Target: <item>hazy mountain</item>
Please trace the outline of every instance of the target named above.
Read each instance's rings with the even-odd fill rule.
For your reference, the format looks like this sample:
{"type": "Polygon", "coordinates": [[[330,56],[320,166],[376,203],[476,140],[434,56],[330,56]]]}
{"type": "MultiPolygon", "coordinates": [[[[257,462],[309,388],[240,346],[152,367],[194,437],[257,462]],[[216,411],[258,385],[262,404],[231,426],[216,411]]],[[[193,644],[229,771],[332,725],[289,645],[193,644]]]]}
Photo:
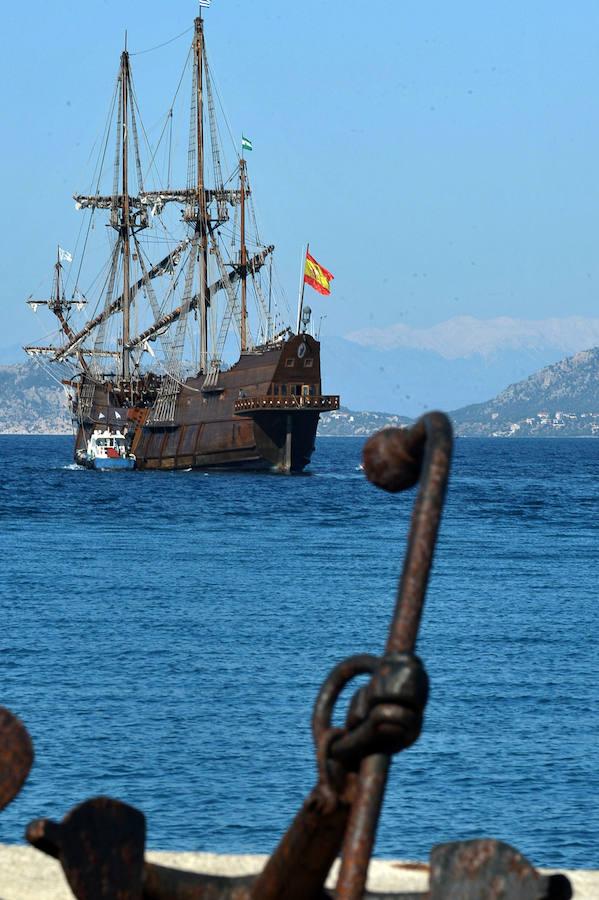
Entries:
{"type": "Polygon", "coordinates": [[[424,327],[415,327],[403,322],[391,324],[383,328],[373,327],[365,328],[346,335],[347,339],[355,343],[383,350],[406,348],[432,351],[447,359],[455,359],[478,355],[487,357],[506,350],[532,351],[557,350],[562,357],[599,343],[599,318],[574,315],[541,319],[525,319],[502,316],[491,318],[479,318],[469,315],[461,315],[424,327]]]}
{"type": "Polygon", "coordinates": [[[321,349],[324,393],[340,393],[342,405],[352,409],[383,410],[410,417],[418,416],[426,409],[454,409],[482,401],[502,390],[505,385],[526,377],[541,368],[557,361],[563,357],[564,353],[554,347],[542,349],[500,350],[488,356],[477,354],[462,358],[445,358],[436,351],[405,348],[386,350],[361,345],[342,338],[326,337],[322,339],[321,349]]]}
{"type": "Polygon", "coordinates": [[[519,382],[511,385],[496,396],[493,400],[465,407],[452,413],[457,433],[463,435],[516,436],[543,436],[590,435],[599,434],[599,347],[576,354],[547,367],[519,382]]]}

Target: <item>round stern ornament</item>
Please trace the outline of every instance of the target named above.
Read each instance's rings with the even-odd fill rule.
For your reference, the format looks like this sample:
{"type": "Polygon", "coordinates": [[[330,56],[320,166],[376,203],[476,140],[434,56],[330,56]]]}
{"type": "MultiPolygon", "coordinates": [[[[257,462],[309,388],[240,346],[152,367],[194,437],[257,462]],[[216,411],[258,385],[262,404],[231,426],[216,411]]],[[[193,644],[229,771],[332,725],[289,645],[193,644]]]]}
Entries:
{"type": "Polygon", "coordinates": [[[307,349],[306,344],[302,342],[299,346],[297,351],[297,355],[299,359],[301,359],[305,356],[306,350],[307,349]]]}

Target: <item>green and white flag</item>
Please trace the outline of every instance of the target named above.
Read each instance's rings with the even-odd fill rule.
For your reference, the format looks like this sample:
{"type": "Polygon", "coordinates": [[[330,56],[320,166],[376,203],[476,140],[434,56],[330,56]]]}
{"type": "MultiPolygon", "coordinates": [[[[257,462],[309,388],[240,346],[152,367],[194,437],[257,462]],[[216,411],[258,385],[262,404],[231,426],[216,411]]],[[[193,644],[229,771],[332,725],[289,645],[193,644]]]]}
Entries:
{"type": "Polygon", "coordinates": [[[244,136],[242,136],[242,150],[247,150],[251,151],[253,150],[251,141],[247,138],[244,136]]]}

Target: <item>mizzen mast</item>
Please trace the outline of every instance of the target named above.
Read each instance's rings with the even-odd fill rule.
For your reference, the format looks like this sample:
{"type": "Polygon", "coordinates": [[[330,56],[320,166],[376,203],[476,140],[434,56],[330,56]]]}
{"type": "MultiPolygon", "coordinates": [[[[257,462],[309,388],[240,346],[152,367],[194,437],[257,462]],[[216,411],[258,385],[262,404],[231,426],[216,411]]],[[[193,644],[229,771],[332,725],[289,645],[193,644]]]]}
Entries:
{"type": "Polygon", "coordinates": [[[246,181],[245,160],[242,156],[239,163],[240,167],[240,267],[241,289],[241,332],[240,336],[241,352],[245,352],[248,348],[247,341],[247,254],[245,234],[245,195],[246,181]]]}
{"type": "MultiPolygon", "coordinates": [[[[85,305],[86,301],[82,298],[67,300],[64,288],[62,260],[72,261],[71,254],[58,246],[56,261],[54,265],[53,285],[50,298],[44,300],[29,298],[26,302],[35,313],[39,306],[45,306],[56,316],[69,345],[74,341],[75,335],[68,320],[71,308],[74,306],[80,309],[85,305]]],[[[60,348],[27,346],[25,350],[30,356],[49,355],[60,348]]],[[[79,361],[84,369],[87,367],[82,355],[78,352],[79,361]]]]}

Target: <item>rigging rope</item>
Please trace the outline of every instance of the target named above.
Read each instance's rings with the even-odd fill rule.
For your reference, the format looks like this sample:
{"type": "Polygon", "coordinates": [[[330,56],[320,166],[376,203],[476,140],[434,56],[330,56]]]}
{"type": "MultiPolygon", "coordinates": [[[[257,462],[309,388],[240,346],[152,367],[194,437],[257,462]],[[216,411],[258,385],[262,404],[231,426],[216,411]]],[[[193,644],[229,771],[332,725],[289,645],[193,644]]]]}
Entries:
{"type": "Polygon", "coordinates": [[[197,68],[195,64],[192,67],[192,99],[190,113],[190,123],[189,134],[188,157],[187,188],[191,189],[195,187],[197,166],[196,165],[196,147],[195,132],[196,128],[197,88],[197,68]]]}
{"type": "MultiPolygon", "coordinates": [[[[143,121],[139,107],[136,94],[132,91],[133,100],[137,111],[142,132],[151,158],[146,170],[146,177],[149,177],[152,166],[154,169],[159,181],[160,179],[160,174],[155,164],[155,159],[159,149],[170,118],[171,138],[172,140],[172,115],[174,106],[186,72],[191,54],[191,48],[190,48],[174,95],[165,120],[162,130],[155,148],[153,152],[143,121]]],[[[169,158],[169,168],[170,166],[170,156],[169,158]]]]}
{"type": "Polygon", "coordinates": [[[239,160],[240,156],[236,141],[233,135],[220,95],[218,88],[218,84],[213,75],[212,77],[213,85],[226,126],[234,149],[235,158],[239,160]]]}
{"type": "MultiPolygon", "coordinates": [[[[96,185],[95,194],[99,193],[99,187],[110,136],[111,125],[120,82],[120,74],[116,80],[104,130],[103,147],[92,176],[92,189],[95,179],[96,185]],[[97,171],[97,180],[95,176],[97,171]]],[[[84,244],[77,272],[73,293],[75,293],[78,289],[81,272],[90,234],[92,227],[95,208],[92,208],[88,223],[84,244]]]]}
{"type": "Polygon", "coordinates": [[[169,129],[168,155],[167,174],[167,188],[170,188],[171,184],[171,165],[172,143],[173,119],[173,111],[171,106],[169,113],[170,128],[169,129]]]}
{"type": "Polygon", "coordinates": [[[135,112],[136,108],[140,118],[140,123],[143,131],[143,123],[137,102],[137,98],[134,89],[132,78],[129,76],[129,84],[132,101],[131,106],[131,127],[133,138],[135,163],[138,182],[138,191],[141,195],[144,191],[142,170],[139,149],[139,141],[137,127],[137,122],[135,112]]]}
{"type": "MultiPolygon", "coordinates": [[[[151,169],[153,165],[159,178],[160,176],[158,171],[154,164],[155,158],[157,154],[170,119],[169,156],[168,186],[170,186],[170,156],[172,144],[172,122],[173,110],[190,61],[192,48],[190,47],[173,97],[168,112],[167,110],[166,119],[155,149],[147,169],[146,176],[148,177],[151,169]]],[[[150,151],[151,149],[142,120],[142,129],[150,151]]]]}
{"type": "Polygon", "coordinates": [[[130,56],[144,55],[150,52],[153,52],[166,46],[169,45],[182,37],[186,34],[193,30],[194,26],[190,26],[181,33],[162,43],[153,47],[148,48],[143,50],[134,52],[130,52],[130,56]]]}
{"type": "MultiPolygon", "coordinates": [[[[116,128],[116,138],[115,155],[113,171],[113,189],[112,194],[113,198],[111,211],[112,213],[111,218],[116,222],[117,208],[117,200],[119,192],[120,171],[121,159],[120,145],[123,134],[123,116],[126,111],[123,108],[123,92],[122,81],[123,75],[121,71],[118,80],[119,91],[116,128]]],[[[125,128],[127,124],[125,121],[125,128]]]]}

